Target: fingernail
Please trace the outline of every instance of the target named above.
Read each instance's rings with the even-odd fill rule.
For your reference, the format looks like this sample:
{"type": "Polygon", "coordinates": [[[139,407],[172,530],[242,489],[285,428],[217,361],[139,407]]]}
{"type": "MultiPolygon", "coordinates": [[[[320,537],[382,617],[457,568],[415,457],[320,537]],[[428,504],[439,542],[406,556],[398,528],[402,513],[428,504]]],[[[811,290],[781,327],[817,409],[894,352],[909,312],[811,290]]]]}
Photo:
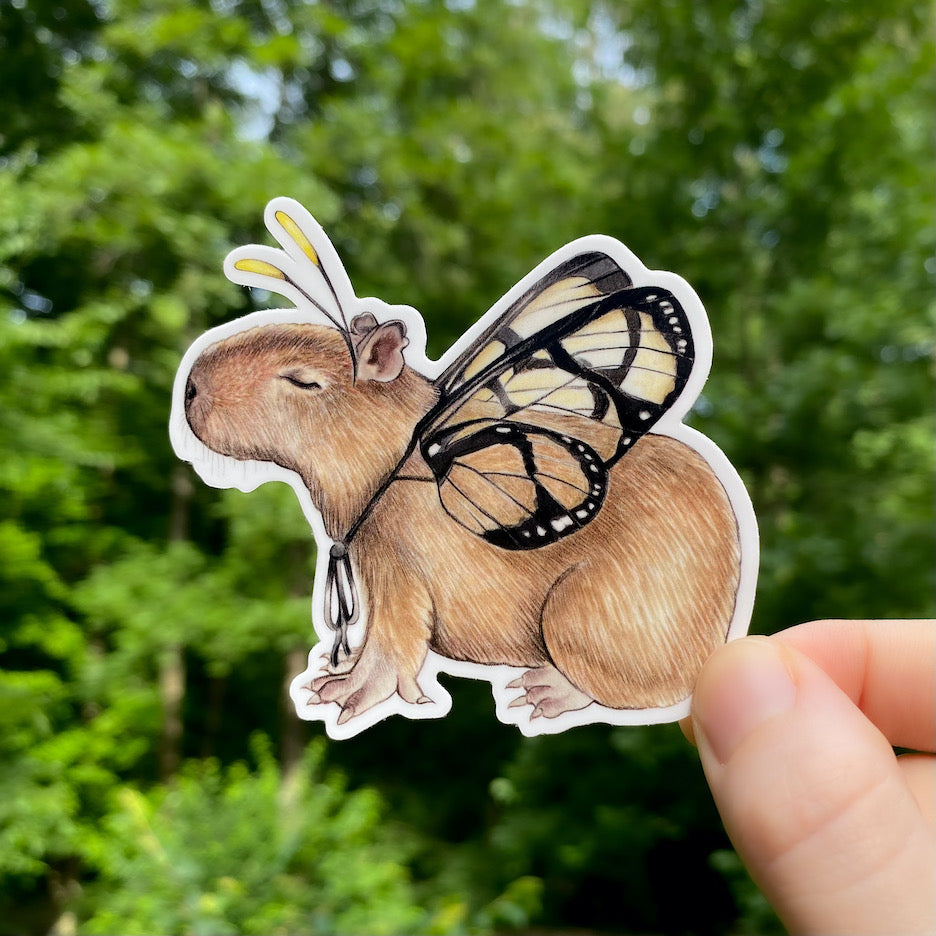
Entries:
{"type": "Polygon", "coordinates": [[[796,697],[796,687],[776,645],[767,638],[752,637],[730,644],[707,667],[696,693],[694,704],[695,720],[713,753],[720,763],[725,764],[742,741],[762,723],[790,709],[796,697]]]}

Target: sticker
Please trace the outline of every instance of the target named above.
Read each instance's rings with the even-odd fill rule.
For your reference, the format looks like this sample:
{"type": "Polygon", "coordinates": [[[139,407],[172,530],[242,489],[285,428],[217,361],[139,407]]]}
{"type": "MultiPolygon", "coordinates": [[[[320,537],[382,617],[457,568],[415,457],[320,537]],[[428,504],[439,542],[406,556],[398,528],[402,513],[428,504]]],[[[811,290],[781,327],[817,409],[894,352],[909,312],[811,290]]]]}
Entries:
{"type": "Polygon", "coordinates": [[[280,246],[239,247],[226,258],[224,271],[233,282],[279,294],[294,307],[253,313],[203,334],[188,350],[176,375],[170,431],[174,449],[209,485],[250,491],[267,481],[284,481],[295,489],[318,546],[312,617],[318,641],[290,690],[300,718],[324,721],[331,738],[348,738],[394,713],[421,719],[446,715],[452,700],[437,679],[440,672],[490,681],[498,718],[531,736],[589,723],[644,724],[676,720],[687,714],[694,681],[705,659],[725,641],[745,634],[753,602],[759,552],[752,505],[736,472],[714,443],[682,422],[706,381],[713,352],[705,310],[689,285],[673,273],[647,270],[627,248],[608,236],[588,236],[567,244],[538,266],[497,303],[437,362],[426,357],[426,324],[414,309],[356,295],[333,245],[309,213],[291,198],[276,198],[266,207],[265,224],[280,246]]]}

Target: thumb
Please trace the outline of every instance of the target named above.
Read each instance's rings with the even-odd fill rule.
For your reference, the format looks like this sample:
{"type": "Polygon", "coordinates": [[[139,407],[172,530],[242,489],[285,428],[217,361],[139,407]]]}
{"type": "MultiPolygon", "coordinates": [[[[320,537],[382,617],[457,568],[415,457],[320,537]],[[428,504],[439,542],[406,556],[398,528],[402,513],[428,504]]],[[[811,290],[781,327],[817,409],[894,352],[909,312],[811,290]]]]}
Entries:
{"type": "Polygon", "coordinates": [[[936,864],[932,836],[889,743],[823,670],[797,650],[766,638],[755,637],[731,642],[710,660],[700,677],[693,699],[692,726],[709,783],[727,830],[741,858],[788,928],[799,933],[936,933],[936,864]]]}

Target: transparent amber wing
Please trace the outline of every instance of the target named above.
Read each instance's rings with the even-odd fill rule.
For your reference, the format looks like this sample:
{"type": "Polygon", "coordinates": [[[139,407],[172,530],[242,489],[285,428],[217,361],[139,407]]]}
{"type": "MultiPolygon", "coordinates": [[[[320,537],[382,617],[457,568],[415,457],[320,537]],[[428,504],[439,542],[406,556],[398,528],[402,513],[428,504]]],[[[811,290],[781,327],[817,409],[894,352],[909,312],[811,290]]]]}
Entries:
{"type": "Polygon", "coordinates": [[[592,519],[603,502],[608,470],[653,425],[680,394],[692,369],[694,351],[688,318],[673,294],[663,288],[635,287],[613,258],[593,251],[565,261],[541,279],[475,340],[437,380],[441,398],[419,429],[420,449],[435,474],[444,508],[464,527],[507,548],[534,548],[570,534],[592,519]]]}

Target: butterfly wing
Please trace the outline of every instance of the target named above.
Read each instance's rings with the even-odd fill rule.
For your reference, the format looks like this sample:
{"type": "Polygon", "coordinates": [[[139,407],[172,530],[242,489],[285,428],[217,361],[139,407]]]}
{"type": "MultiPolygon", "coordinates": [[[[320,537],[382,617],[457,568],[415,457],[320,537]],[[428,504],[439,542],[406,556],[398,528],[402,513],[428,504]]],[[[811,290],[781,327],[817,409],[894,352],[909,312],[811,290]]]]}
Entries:
{"type": "Polygon", "coordinates": [[[682,392],[693,366],[694,350],[688,316],[671,291],[655,287],[637,287],[609,255],[593,251],[572,257],[549,271],[499,317],[438,377],[439,402],[417,430],[421,452],[437,479],[441,501],[449,514],[466,528],[505,548],[524,549],[554,542],[589,523],[604,502],[609,468],[645,434],[682,392]]]}

